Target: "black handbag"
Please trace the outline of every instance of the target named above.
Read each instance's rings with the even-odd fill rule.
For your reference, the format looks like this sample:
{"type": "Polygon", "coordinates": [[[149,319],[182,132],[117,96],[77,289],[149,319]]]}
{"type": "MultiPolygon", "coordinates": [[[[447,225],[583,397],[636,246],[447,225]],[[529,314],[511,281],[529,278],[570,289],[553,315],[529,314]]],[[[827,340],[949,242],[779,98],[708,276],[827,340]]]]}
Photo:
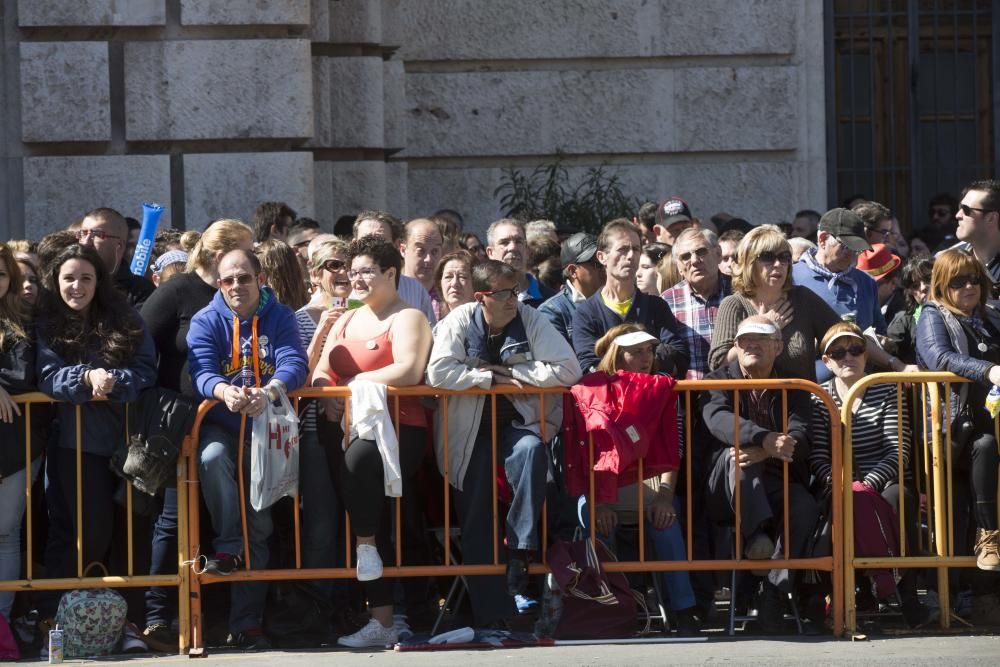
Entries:
{"type": "Polygon", "coordinates": [[[110,467],[116,474],[128,480],[139,490],[149,495],[155,495],[166,486],[174,471],[181,444],[193,425],[198,405],[194,400],[169,389],[155,387],[144,390],[136,401],[128,405],[128,447],[116,449],[112,456],[110,467]]]}

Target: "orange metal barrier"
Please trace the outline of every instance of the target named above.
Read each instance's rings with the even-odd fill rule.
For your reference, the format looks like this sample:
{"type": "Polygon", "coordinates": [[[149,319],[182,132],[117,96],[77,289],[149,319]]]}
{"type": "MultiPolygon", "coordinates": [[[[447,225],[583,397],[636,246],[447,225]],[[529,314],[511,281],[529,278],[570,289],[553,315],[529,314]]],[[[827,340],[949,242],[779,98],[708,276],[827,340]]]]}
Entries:
{"type": "MultiPolygon", "coordinates": [[[[85,576],[88,563],[84,563],[83,547],[84,543],[82,469],[82,430],[81,405],[76,407],[76,566],[77,576],[62,578],[34,578],[32,483],[31,474],[25,474],[26,518],[27,529],[23,541],[27,553],[25,579],[0,581],[0,591],[39,591],[95,588],[178,587],[179,604],[178,609],[180,627],[179,648],[183,652],[189,645],[188,628],[190,627],[189,608],[185,602],[188,598],[188,568],[183,566],[184,555],[188,552],[187,537],[187,497],[178,492],[177,520],[178,524],[178,574],[168,575],[134,574],[133,525],[133,489],[131,484],[126,484],[127,548],[127,575],[85,576]]],[[[32,407],[41,404],[54,404],[59,402],[42,393],[35,392],[11,397],[22,407],[22,417],[30,426],[32,418],[32,407]]],[[[177,467],[178,491],[186,486],[187,463],[182,452],[177,467]]],[[[24,447],[26,467],[30,471],[32,442],[31,426],[26,429],[24,447]]],[[[128,417],[128,408],[126,403],[126,425],[128,417]]]]}
{"type": "MultiPolygon", "coordinates": [[[[394,413],[398,418],[400,397],[437,397],[443,414],[444,446],[442,481],[444,492],[444,565],[403,565],[400,499],[395,504],[395,564],[385,563],[383,577],[411,576],[503,575],[505,567],[500,558],[500,529],[496,480],[497,448],[496,401],[499,395],[537,395],[544,416],[546,401],[561,400],[566,388],[519,388],[505,385],[486,390],[475,389],[458,392],[422,386],[389,389],[389,398],[394,401],[394,413]],[[449,397],[470,394],[486,395],[493,405],[492,441],[493,483],[493,564],[451,564],[451,506],[448,469],[447,412],[449,397]]],[[[833,580],[832,607],[834,636],[839,636],[843,629],[843,517],[840,499],[843,495],[839,480],[834,480],[832,507],[833,548],[831,556],[802,558],[789,557],[788,463],[784,463],[784,558],[764,561],[744,560],[741,555],[739,474],[736,478],[735,502],[736,556],[730,559],[694,559],[692,553],[692,428],[693,422],[692,393],[705,390],[734,391],[737,434],[740,392],[761,389],[780,391],[786,428],[788,391],[803,391],[817,396],[830,412],[832,465],[836,471],[841,464],[841,432],[836,407],[829,395],[815,383],[792,379],[729,381],[707,380],[678,382],[675,388],[684,406],[686,431],[685,438],[687,455],[683,473],[687,478],[685,506],[687,559],[677,561],[650,560],[646,558],[643,513],[643,493],[638,494],[639,561],[606,563],[608,571],[643,572],[771,569],[818,570],[830,572],[833,580]]],[[[295,569],[240,569],[225,577],[191,571],[184,573],[190,580],[190,645],[194,653],[203,650],[201,585],[225,582],[354,578],[349,517],[346,522],[346,568],[302,568],[299,522],[296,501],[295,528],[295,569]]],[[[199,544],[200,529],[198,465],[198,440],[201,426],[207,411],[217,402],[205,401],[200,408],[190,437],[186,439],[182,459],[188,465],[186,486],[188,510],[187,537],[188,551],[183,560],[196,561],[202,553],[199,544]]],[[[346,386],[301,389],[290,394],[296,399],[322,396],[345,398],[345,447],[349,432],[350,408],[350,390],[346,386]]],[[[549,570],[544,562],[547,536],[546,513],[543,509],[540,529],[542,562],[530,565],[529,571],[535,575],[549,570]]],[[[596,539],[593,466],[591,462],[589,501],[591,539],[596,539]]],[[[543,417],[541,438],[544,442],[556,434],[545,433],[545,421],[543,417]]],[[[247,542],[244,501],[243,506],[244,546],[247,542]]],[[[591,437],[589,460],[593,463],[593,441],[591,437]]],[[[637,482],[643,482],[641,462],[637,482]]],[[[740,446],[735,442],[737,457],[740,446]]]]}
{"type": "MultiPolygon", "coordinates": [[[[844,400],[841,416],[843,427],[843,450],[844,554],[844,572],[846,627],[849,632],[855,632],[857,625],[855,598],[855,570],[869,568],[935,568],[937,573],[941,628],[950,628],[952,617],[949,599],[948,568],[976,568],[975,556],[955,556],[951,427],[949,400],[951,385],[970,382],[963,377],[947,372],[919,372],[915,373],[880,373],[864,377],[853,386],[844,400]],[[921,550],[929,553],[907,554],[906,529],[906,504],[901,492],[898,515],[901,555],[891,558],[860,558],[855,555],[852,481],[853,475],[852,433],[853,415],[849,407],[869,387],[877,384],[895,384],[897,388],[897,418],[902,425],[905,385],[912,385],[918,423],[912,426],[913,454],[918,454],[922,464],[910,465],[914,473],[916,497],[925,494],[928,500],[928,533],[925,545],[923,529],[918,535],[921,550]],[[924,437],[917,439],[916,433],[922,433],[924,437]],[[929,422],[930,433],[925,427],[929,422]]],[[[898,447],[897,480],[906,480],[902,447],[898,447]]],[[[1000,425],[996,435],[1000,440],[1000,425]]]]}

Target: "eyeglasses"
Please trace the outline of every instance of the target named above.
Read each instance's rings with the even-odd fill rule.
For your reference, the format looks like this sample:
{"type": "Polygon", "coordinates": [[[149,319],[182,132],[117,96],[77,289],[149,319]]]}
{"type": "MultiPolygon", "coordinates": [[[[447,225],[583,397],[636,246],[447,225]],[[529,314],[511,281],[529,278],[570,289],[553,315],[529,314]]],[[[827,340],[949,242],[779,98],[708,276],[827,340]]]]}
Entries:
{"type": "Polygon", "coordinates": [[[709,248],[705,247],[701,247],[692,252],[687,252],[679,254],[677,258],[681,263],[688,264],[694,257],[699,258],[703,258],[707,256],[709,252],[709,248]]]}
{"type": "Polygon", "coordinates": [[[872,229],[868,230],[870,234],[878,234],[884,238],[888,238],[892,233],[892,228],[886,230],[876,229],[872,229]]]}
{"type": "Polygon", "coordinates": [[[342,270],[346,267],[346,261],[331,258],[323,262],[321,266],[322,269],[332,273],[338,272],[342,270]]]}
{"type": "Polygon", "coordinates": [[[485,292],[485,295],[501,301],[505,301],[513,298],[517,298],[520,292],[517,288],[507,288],[509,289],[498,290],[490,292],[485,292]]]}
{"type": "Polygon", "coordinates": [[[235,284],[239,284],[241,287],[249,284],[256,278],[251,274],[245,273],[234,276],[228,276],[220,278],[220,282],[223,287],[230,288],[235,284]]]}
{"type": "Polygon", "coordinates": [[[757,256],[756,261],[766,264],[774,264],[776,261],[781,264],[790,264],[792,261],[792,256],[790,252],[784,251],[778,253],[767,251],[761,253],[757,256]]]}
{"type": "Polygon", "coordinates": [[[862,355],[866,352],[866,345],[858,343],[860,344],[854,344],[847,347],[837,348],[826,352],[826,355],[836,361],[840,361],[844,359],[847,354],[849,354],[854,357],[858,357],[862,355]]]}
{"type": "Polygon", "coordinates": [[[381,274],[381,269],[374,267],[370,267],[357,270],[348,270],[347,275],[348,279],[352,281],[360,277],[366,282],[371,281],[375,276],[381,274]]]}
{"type": "Polygon", "coordinates": [[[82,243],[88,236],[96,239],[103,240],[110,238],[113,239],[122,239],[122,237],[110,234],[102,230],[96,229],[81,229],[76,232],[76,238],[82,243]]]}
{"type": "Polygon", "coordinates": [[[974,274],[969,274],[965,275],[960,275],[953,278],[948,282],[948,287],[951,289],[961,289],[968,286],[978,286],[981,284],[980,277],[974,274]]]}
{"type": "Polygon", "coordinates": [[[992,209],[988,209],[972,207],[964,204],[960,204],[959,208],[963,214],[967,216],[971,216],[971,212],[974,211],[983,212],[981,213],[998,212],[992,209]]]}

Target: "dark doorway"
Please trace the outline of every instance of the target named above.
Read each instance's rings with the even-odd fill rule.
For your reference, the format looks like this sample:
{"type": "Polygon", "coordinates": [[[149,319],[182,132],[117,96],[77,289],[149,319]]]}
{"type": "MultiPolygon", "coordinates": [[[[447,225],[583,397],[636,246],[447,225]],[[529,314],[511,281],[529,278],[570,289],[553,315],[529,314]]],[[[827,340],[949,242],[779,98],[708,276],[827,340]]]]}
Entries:
{"type": "Polygon", "coordinates": [[[942,192],[958,197],[962,188],[972,180],[998,176],[998,89],[993,83],[1000,52],[993,38],[1000,15],[999,0],[826,0],[826,57],[828,190],[831,205],[838,205],[856,193],[890,206],[905,230],[916,230],[927,223],[929,199],[942,192]]]}

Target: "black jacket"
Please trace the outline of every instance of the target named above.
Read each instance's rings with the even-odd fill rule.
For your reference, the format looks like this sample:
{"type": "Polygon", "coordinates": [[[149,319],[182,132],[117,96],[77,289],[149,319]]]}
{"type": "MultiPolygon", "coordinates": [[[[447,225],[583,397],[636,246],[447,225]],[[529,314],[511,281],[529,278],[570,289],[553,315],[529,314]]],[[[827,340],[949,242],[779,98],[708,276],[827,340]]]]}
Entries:
{"type": "Polygon", "coordinates": [[[637,290],[634,294],[631,305],[624,318],[604,305],[600,289],[595,294],[578,304],[573,314],[572,327],[572,343],[584,374],[596,368],[599,361],[595,351],[595,345],[598,339],[614,326],[624,323],[640,323],[651,334],[660,340],[656,353],[660,371],[679,379],[684,379],[690,363],[690,351],[686,340],[678,333],[680,326],[665,300],[658,296],[649,295],[637,290]]]}
{"type": "MultiPolygon", "coordinates": [[[[702,391],[699,397],[699,407],[705,424],[712,437],[711,452],[712,465],[730,449],[734,440],[733,390],[702,391]]],[[[788,424],[787,433],[797,441],[792,462],[789,466],[789,479],[805,484],[809,481],[808,459],[811,448],[808,431],[812,409],[809,394],[803,391],[788,391],[788,424]]],[[[750,419],[750,392],[740,390],[740,413],[739,442],[741,448],[757,446],[762,446],[765,438],[770,432],[782,432],[782,399],[780,390],[770,390],[767,394],[770,400],[768,427],[760,426],[750,419]]],[[[743,375],[738,362],[734,360],[705,376],[704,380],[743,380],[743,375]]],[[[766,463],[770,471],[782,476],[782,463],[775,459],[768,459],[766,463]]]]}
{"type": "MultiPolygon", "coordinates": [[[[33,341],[25,339],[8,346],[6,350],[0,351],[0,385],[10,396],[36,391],[35,370],[35,346],[33,341]]],[[[20,405],[22,416],[15,418],[13,423],[0,422],[0,484],[5,477],[25,468],[25,442],[26,406],[20,405]]],[[[46,422],[45,415],[39,414],[48,407],[36,404],[32,408],[32,422],[36,427],[33,431],[30,456],[32,461],[41,454],[44,443],[44,437],[36,426],[46,422]]]]}
{"type": "Polygon", "coordinates": [[[129,305],[140,311],[143,305],[156,288],[152,282],[144,277],[131,273],[128,263],[123,260],[113,277],[114,285],[125,294],[129,305]]]}

